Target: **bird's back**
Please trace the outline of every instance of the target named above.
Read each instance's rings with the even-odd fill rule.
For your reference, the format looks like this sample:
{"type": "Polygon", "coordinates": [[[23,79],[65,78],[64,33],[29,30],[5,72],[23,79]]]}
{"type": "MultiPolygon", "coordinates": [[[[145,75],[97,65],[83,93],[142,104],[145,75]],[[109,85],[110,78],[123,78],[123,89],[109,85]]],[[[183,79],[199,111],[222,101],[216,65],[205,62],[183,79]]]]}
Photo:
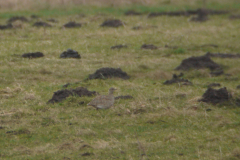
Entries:
{"type": "Polygon", "coordinates": [[[98,96],[95,98],[89,103],[87,104],[89,105],[97,108],[104,109],[110,108],[114,103],[114,96],[112,95],[102,95],[98,96]]]}

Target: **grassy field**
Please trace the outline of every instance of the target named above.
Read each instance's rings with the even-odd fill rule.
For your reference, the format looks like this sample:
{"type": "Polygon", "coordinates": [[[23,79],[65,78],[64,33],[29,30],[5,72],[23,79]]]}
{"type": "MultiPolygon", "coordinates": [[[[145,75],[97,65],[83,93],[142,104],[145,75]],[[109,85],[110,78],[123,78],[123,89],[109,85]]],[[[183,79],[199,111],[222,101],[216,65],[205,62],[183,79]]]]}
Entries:
{"type": "Polygon", "coordinates": [[[40,20],[45,21],[50,18],[58,19],[59,23],[52,23],[53,27],[49,28],[36,28],[31,25],[38,20],[34,19],[27,23],[16,22],[19,28],[0,30],[0,155],[0,159],[20,160],[21,159],[43,160],[106,159],[160,159],[173,160],[178,159],[235,160],[240,159],[240,108],[231,103],[216,105],[209,104],[198,101],[206,90],[209,83],[216,82],[227,88],[234,98],[239,97],[240,90],[235,89],[239,85],[240,71],[239,59],[232,59],[212,58],[212,60],[222,66],[225,73],[232,76],[223,75],[216,77],[212,77],[208,69],[184,71],[184,77],[192,82],[193,86],[186,86],[178,84],[168,85],[162,85],[165,80],[171,79],[172,74],[181,72],[173,70],[186,58],[203,55],[207,52],[234,53],[240,53],[240,24],[240,20],[229,20],[229,15],[240,11],[237,1],[232,1],[221,3],[207,3],[207,8],[231,10],[231,14],[209,16],[209,20],[202,23],[190,22],[188,16],[174,17],[164,16],[153,18],[147,18],[147,13],[153,11],[171,11],[202,7],[201,2],[193,5],[182,4],[178,6],[170,3],[159,7],[150,6],[106,7],[90,6],[60,9],[40,10],[2,11],[0,15],[0,23],[4,25],[10,16],[23,15],[29,19],[32,14],[40,16],[40,20]],[[105,110],[98,110],[86,105],[94,97],[68,97],[64,102],[53,104],[46,104],[55,91],[62,89],[65,83],[73,83],[67,88],[86,87],[91,91],[95,91],[105,95],[110,87],[118,88],[114,95],[132,95],[135,99],[127,100],[117,100],[112,108],[105,110]],[[122,68],[131,78],[127,80],[117,79],[93,80],[83,81],[91,74],[101,67],[122,68]],[[104,28],[99,26],[102,22],[110,17],[122,20],[126,24],[122,27],[116,28],[104,28]],[[82,59],[60,59],[59,55],[69,48],[74,49],[80,53],[82,59]],[[46,56],[36,59],[25,59],[19,56],[24,53],[42,51],[46,56]],[[83,27],[76,29],[64,29],[60,26],[70,21],[83,22],[83,27]],[[146,13],[140,16],[125,16],[124,12],[130,9],[146,13]],[[141,45],[145,43],[157,45],[158,50],[142,50],[141,45]],[[124,44],[129,47],[119,50],[111,50],[110,47],[118,44],[124,44]],[[141,30],[132,30],[133,26],[141,26],[141,30]],[[163,47],[166,45],[179,47],[174,49],[163,47]],[[216,44],[217,48],[203,45],[216,44]],[[85,104],[79,104],[82,100],[85,104]],[[207,112],[207,108],[212,110],[207,112]]]}

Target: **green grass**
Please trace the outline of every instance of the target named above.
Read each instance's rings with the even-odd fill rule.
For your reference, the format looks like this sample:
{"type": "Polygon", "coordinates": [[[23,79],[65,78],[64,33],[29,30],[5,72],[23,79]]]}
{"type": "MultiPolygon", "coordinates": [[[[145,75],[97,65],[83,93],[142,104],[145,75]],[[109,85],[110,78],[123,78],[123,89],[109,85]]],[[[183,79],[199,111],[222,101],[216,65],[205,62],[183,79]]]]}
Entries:
{"type": "MultiPolygon", "coordinates": [[[[177,6],[174,2],[170,3],[159,2],[159,4],[157,5],[147,5],[145,6],[136,4],[120,6],[103,6],[103,7],[87,5],[87,6],[83,5],[75,6],[51,6],[50,9],[47,5],[39,6],[30,10],[24,10],[24,8],[19,10],[2,10],[0,16],[0,18],[7,18],[18,15],[27,16],[31,15],[48,16],[56,16],[54,17],[69,16],[79,14],[95,15],[100,13],[103,14],[110,14],[113,16],[120,16],[125,12],[129,10],[135,10],[135,11],[147,14],[150,12],[174,11],[193,9],[197,9],[202,7],[203,6],[202,1],[201,1],[189,4],[183,1],[179,2],[177,6]]],[[[229,10],[236,11],[240,8],[240,4],[237,0],[232,0],[228,2],[217,2],[213,1],[213,2],[209,1],[206,5],[206,8],[214,9],[219,10],[229,10]]]]}
{"type": "MultiPolygon", "coordinates": [[[[124,16],[123,13],[132,7],[113,9],[107,8],[88,7],[61,12],[61,9],[36,11],[34,13],[41,16],[42,20],[50,18],[55,18],[60,21],[51,28],[44,29],[32,27],[34,20],[28,23],[20,23],[22,28],[0,31],[1,40],[0,63],[0,159],[30,159],[34,160],[47,159],[143,159],[239,159],[240,151],[240,108],[230,103],[215,106],[198,101],[206,90],[209,83],[217,82],[226,87],[232,94],[234,99],[240,96],[236,87],[239,83],[239,59],[229,59],[211,58],[222,66],[224,71],[232,76],[228,77],[224,75],[217,77],[211,77],[208,69],[186,71],[183,78],[188,79],[192,82],[194,86],[185,86],[177,84],[169,85],[163,85],[164,81],[171,78],[173,73],[180,73],[174,70],[186,57],[203,55],[208,51],[226,53],[239,53],[239,29],[240,25],[238,20],[234,21],[228,19],[228,15],[209,16],[209,21],[202,23],[188,22],[189,17],[169,17],[165,16],[149,19],[145,16],[124,16]],[[110,87],[118,88],[114,95],[131,95],[135,98],[131,100],[117,100],[112,108],[105,110],[97,110],[86,105],[94,97],[68,97],[64,102],[53,104],[46,104],[56,90],[60,90],[65,83],[74,83],[68,88],[87,87],[90,91],[94,90],[105,95],[110,87]],[[131,76],[130,80],[113,79],[84,81],[87,76],[102,67],[119,67],[131,76]],[[115,17],[120,19],[127,24],[119,28],[102,28],[98,26],[106,19],[115,17]],[[81,54],[82,59],[60,59],[59,55],[70,47],[81,54]],[[24,59],[18,56],[24,53],[40,51],[45,54],[45,58],[33,59],[24,59]],[[80,29],[61,29],[62,25],[71,20],[85,23],[80,29]],[[143,43],[159,46],[158,50],[141,50],[140,48],[143,43]],[[119,50],[111,50],[110,47],[117,44],[125,44],[129,47],[119,50]],[[217,44],[218,48],[201,46],[205,44],[217,44]],[[132,30],[131,28],[139,25],[144,28],[139,30],[132,30]],[[165,45],[178,47],[178,49],[165,48],[165,45]],[[79,13],[85,13],[85,17],[78,16],[79,13]],[[186,97],[181,98],[180,94],[186,94],[186,97]],[[81,100],[86,103],[80,105],[81,100]],[[88,156],[82,155],[89,152],[88,156]],[[212,108],[210,112],[205,111],[212,108]]],[[[28,11],[20,11],[18,12],[5,12],[0,15],[2,25],[13,15],[24,15],[28,17],[33,13],[28,11]]],[[[136,6],[136,11],[160,11],[164,8],[136,6]]],[[[166,10],[174,10],[174,6],[169,6],[166,10]]]]}

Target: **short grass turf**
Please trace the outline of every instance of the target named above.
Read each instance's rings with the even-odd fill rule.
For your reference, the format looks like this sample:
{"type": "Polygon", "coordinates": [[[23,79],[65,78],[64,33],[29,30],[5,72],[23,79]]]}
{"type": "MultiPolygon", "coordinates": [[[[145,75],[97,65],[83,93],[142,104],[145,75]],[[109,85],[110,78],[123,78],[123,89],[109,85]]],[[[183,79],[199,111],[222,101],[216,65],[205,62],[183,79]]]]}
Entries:
{"type": "MultiPolygon", "coordinates": [[[[206,90],[209,83],[216,82],[227,88],[235,99],[240,95],[236,87],[239,83],[240,73],[240,59],[230,59],[212,58],[213,61],[221,65],[226,73],[232,76],[223,75],[216,77],[212,77],[208,69],[184,71],[184,77],[192,82],[193,86],[186,86],[178,84],[168,85],[163,85],[164,81],[171,78],[173,73],[181,73],[173,70],[187,57],[203,55],[207,52],[234,53],[240,53],[240,44],[239,20],[229,20],[229,14],[209,16],[209,20],[203,23],[189,22],[189,17],[173,17],[163,16],[149,19],[146,14],[139,16],[124,16],[124,8],[117,11],[95,8],[83,16],[81,11],[58,15],[59,11],[40,11],[33,13],[41,16],[40,20],[44,21],[50,18],[58,19],[58,23],[52,23],[53,28],[36,28],[31,26],[36,20],[32,20],[28,23],[17,22],[18,29],[0,30],[0,159],[52,159],[143,159],[227,159],[232,160],[240,158],[240,108],[233,103],[214,105],[198,101],[206,90]],[[54,104],[46,104],[55,91],[62,89],[65,83],[72,83],[68,88],[85,87],[92,91],[94,90],[105,95],[110,87],[118,88],[114,95],[132,95],[135,99],[127,100],[117,100],[112,108],[105,110],[96,110],[92,107],[85,105],[94,97],[68,97],[65,101],[54,104]],[[101,80],[84,80],[98,69],[103,67],[121,68],[131,77],[128,81],[116,78],[101,80]],[[99,26],[107,18],[116,18],[121,20],[126,24],[122,27],[116,28],[103,28],[99,26]],[[69,48],[74,49],[80,53],[82,59],[59,59],[60,54],[69,48]],[[46,56],[36,59],[25,59],[18,56],[24,53],[42,51],[46,56]],[[76,29],[64,29],[60,26],[70,21],[83,22],[83,27],[76,29]],[[140,50],[142,44],[153,44],[157,46],[158,50],[140,50]],[[110,47],[118,44],[124,44],[129,47],[118,50],[111,50],[110,47]],[[140,30],[132,30],[136,26],[141,26],[140,30]],[[214,44],[219,47],[205,46],[209,44],[214,44]],[[165,44],[174,48],[165,48],[165,44]],[[84,100],[85,104],[78,104],[84,100]]],[[[31,12],[2,12],[0,21],[3,25],[11,15],[23,15],[30,19],[31,12]]],[[[137,10],[151,11],[151,8],[138,7],[137,10]]],[[[234,13],[240,11],[234,9],[234,13]]]]}

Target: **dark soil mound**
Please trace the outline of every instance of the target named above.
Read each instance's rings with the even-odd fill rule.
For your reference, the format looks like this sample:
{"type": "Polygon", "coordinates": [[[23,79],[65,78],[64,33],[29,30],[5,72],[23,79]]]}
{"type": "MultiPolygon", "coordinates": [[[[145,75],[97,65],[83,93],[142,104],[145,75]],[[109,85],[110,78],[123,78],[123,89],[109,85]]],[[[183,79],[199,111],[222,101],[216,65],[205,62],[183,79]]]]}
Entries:
{"type": "Polygon", "coordinates": [[[199,8],[200,9],[194,10],[181,11],[169,12],[153,12],[148,15],[148,18],[150,18],[154,17],[167,15],[168,16],[187,16],[191,15],[202,14],[200,13],[204,10],[206,12],[207,16],[208,14],[213,15],[217,15],[224,14],[228,13],[228,11],[214,10],[203,9],[199,8]]]}
{"type": "Polygon", "coordinates": [[[69,83],[67,83],[65,84],[61,87],[66,88],[70,85],[72,84],[69,83]]]}
{"type": "Polygon", "coordinates": [[[198,100],[201,101],[214,104],[223,103],[221,102],[229,101],[230,97],[231,97],[230,92],[229,94],[226,88],[226,87],[218,89],[208,88],[207,91],[203,94],[202,99],[198,100]]]}
{"type": "Polygon", "coordinates": [[[11,23],[12,23],[16,21],[28,22],[28,19],[23,16],[15,16],[13,17],[12,17],[6,22],[11,23]]]}
{"type": "Polygon", "coordinates": [[[239,84],[236,88],[236,89],[240,89],[240,85],[239,84]]]}
{"type": "Polygon", "coordinates": [[[127,79],[131,78],[127,75],[127,73],[122,71],[121,68],[100,68],[102,69],[98,69],[94,74],[90,74],[88,78],[89,79],[103,79],[116,77],[118,78],[127,79]]]}
{"type": "Polygon", "coordinates": [[[218,48],[219,46],[215,44],[205,44],[200,46],[201,47],[211,47],[218,48]]]}
{"type": "Polygon", "coordinates": [[[185,16],[189,15],[187,11],[178,11],[174,12],[153,12],[148,15],[148,19],[149,18],[160,16],[166,16],[164,15],[171,16],[185,16]]]}
{"type": "Polygon", "coordinates": [[[218,64],[212,61],[209,56],[204,55],[204,56],[195,57],[191,57],[183,60],[181,64],[175,69],[178,70],[188,70],[194,68],[192,69],[196,69],[209,68],[211,70],[215,70],[221,68],[218,64]]]}
{"type": "Polygon", "coordinates": [[[207,13],[210,15],[215,15],[228,14],[229,12],[230,11],[220,10],[215,10],[207,9],[207,13]]]}
{"type": "Polygon", "coordinates": [[[56,19],[51,18],[46,20],[49,22],[55,23],[59,23],[58,22],[56,19]]]}
{"type": "Polygon", "coordinates": [[[141,49],[149,49],[153,50],[159,48],[155,46],[156,45],[150,44],[143,44],[141,47],[141,49]]]}
{"type": "Polygon", "coordinates": [[[235,98],[235,103],[239,108],[240,104],[240,99],[238,98],[236,100],[235,98]]]}
{"type": "Polygon", "coordinates": [[[118,27],[123,26],[124,23],[121,21],[117,19],[109,19],[111,20],[107,20],[103,22],[100,26],[103,27],[118,27]]]}
{"type": "Polygon", "coordinates": [[[40,17],[37,15],[31,15],[30,17],[33,19],[38,19],[40,17]]]}
{"type": "Polygon", "coordinates": [[[37,58],[44,57],[44,54],[40,52],[35,52],[31,53],[25,53],[21,56],[24,58],[37,58]]]}
{"type": "Polygon", "coordinates": [[[208,11],[203,9],[199,9],[197,15],[197,17],[192,17],[190,20],[190,21],[201,22],[207,21],[208,19],[207,14],[208,16],[208,11]]]}
{"type": "Polygon", "coordinates": [[[141,15],[142,15],[142,13],[134,11],[135,10],[130,10],[124,13],[127,17],[128,16],[141,15]]]}
{"type": "Polygon", "coordinates": [[[115,97],[115,100],[122,99],[132,99],[134,98],[130,95],[127,95],[123,96],[119,96],[115,97]]]}
{"type": "Polygon", "coordinates": [[[79,28],[83,25],[81,23],[77,23],[73,21],[71,22],[69,22],[63,25],[63,27],[68,28],[79,28]]]}
{"type": "Polygon", "coordinates": [[[69,50],[63,52],[62,54],[61,52],[60,58],[81,58],[80,54],[76,51],[71,49],[67,49],[69,50]]]}
{"type": "Polygon", "coordinates": [[[80,97],[84,96],[88,96],[89,97],[95,95],[97,95],[97,92],[95,91],[88,91],[87,88],[82,87],[78,87],[75,89],[71,89],[72,92],[80,97]]]}
{"type": "Polygon", "coordinates": [[[125,45],[119,44],[121,45],[112,46],[111,49],[116,49],[127,48],[127,45],[125,45]]]}
{"type": "Polygon", "coordinates": [[[6,134],[17,135],[26,134],[30,134],[31,132],[27,129],[23,128],[25,129],[21,129],[16,131],[7,131],[6,134]]]}
{"type": "Polygon", "coordinates": [[[6,25],[0,25],[0,30],[10,29],[14,27],[13,26],[12,24],[8,24],[6,25]]]}
{"type": "Polygon", "coordinates": [[[93,156],[94,154],[95,153],[86,152],[80,155],[83,156],[93,156]]]}
{"type": "Polygon", "coordinates": [[[240,54],[235,54],[221,53],[212,53],[208,52],[207,51],[206,56],[212,57],[227,58],[240,58],[240,54]]]}
{"type": "Polygon", "coordinates": [[[207,86],[208,88],[215,87],[220,87],[222,85],[219,83],[211,83],[207,86]]]}
{"type": "Polygon", "coordinates": [[[33,26],[36,27],[53,27],[51,25],[45,22],[42,22],[41,21],[34,23],[33,26]]]}
{"type": "Polygon", "coordinates": [[[232,15],[228,17],[230,18],[229,19],[233,20],[236,19],[240,19],[240,15],[232,15]]]}
{"type": "Polygon", "coordinates": [[[64,90],[59,90],[55,92],[54,93],[52,97],[52,99],[51,99],[46,103],[53,103],[60,102],[64,100],[71,95],[72,97],[73,94],[70,90],[66,89],[62,89],[64,90]]]}
{"type": "Polygon", "coordinates": [[[190,81],[186,79],[181,78],[179,78],[183,76],[183,73],[178,74],[180,75],[173,74],[173,76],[171,80],[166,80],[163,84],[167,85],[175,83],[183,83],[181,82],[191,84],[193,83],[191,82],[190,81]]]}
{"type": "Polygon", "coordinates": [[[66,99],[67,97],[75,95],[80,97],[85,96],[89,96],[89,97],[98,94],[94,91],[88,91],[87,88],[82,87],[78,87],[75,89],[67,89],[59,90],[55,92],[54,93],[52,97],[52,99],[51,99],[46,103],[53,103],[60,102],[66,99]]]}

